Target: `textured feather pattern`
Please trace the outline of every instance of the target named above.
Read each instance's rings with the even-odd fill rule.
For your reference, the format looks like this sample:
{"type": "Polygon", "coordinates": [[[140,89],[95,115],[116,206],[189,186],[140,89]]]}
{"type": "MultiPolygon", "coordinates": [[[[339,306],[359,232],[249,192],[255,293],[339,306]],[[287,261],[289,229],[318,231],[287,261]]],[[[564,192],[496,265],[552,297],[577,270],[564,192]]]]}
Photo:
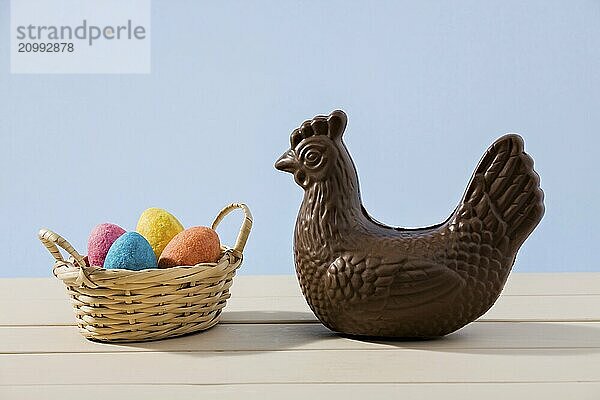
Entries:
{"type": "Polygon", "coordinates": [[[485,313],[497,299],[505,283],[519,248],[541,219],[544,213],[543,194],[539,186],[539,178],[533,169],[533,160],[524,151],[522,138],[517,135],[507,135],[499,139],[488,149],[477,168],[459,206],[446,222],[420,230],[388,227],[372,219],[362,207],[356,171],[340,135],[327,134],[323,116],[304,123],[294,134],[292,151],[300,152],[304,140],[322,140],[321,147],[328,146],[329,165],[326,177],[305,187],[305,195],[296,223],[294,248],[297,274],[302,291],[315,315],[330,329],[352,335],[417,338],[442,336],[456,330],[485,313]]]}

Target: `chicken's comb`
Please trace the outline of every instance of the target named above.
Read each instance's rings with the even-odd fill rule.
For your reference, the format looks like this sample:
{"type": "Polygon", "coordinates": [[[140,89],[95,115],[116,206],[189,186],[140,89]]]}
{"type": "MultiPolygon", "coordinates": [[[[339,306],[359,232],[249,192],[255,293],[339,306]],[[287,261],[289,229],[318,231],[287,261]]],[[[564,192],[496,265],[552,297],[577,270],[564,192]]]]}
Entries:
{"type": "Polygon", "coordinates": [[[320,135],[326,135],[332,139],[336,139],[342,136],[345,130],[347,122],[347,116],[342,110],[334,110],[329,116],[319,115],[310,120],[304,121],[301,126],[293,131],[290,136],[291,148],[294,148],[303,140],[310,137],[320,135]]]}

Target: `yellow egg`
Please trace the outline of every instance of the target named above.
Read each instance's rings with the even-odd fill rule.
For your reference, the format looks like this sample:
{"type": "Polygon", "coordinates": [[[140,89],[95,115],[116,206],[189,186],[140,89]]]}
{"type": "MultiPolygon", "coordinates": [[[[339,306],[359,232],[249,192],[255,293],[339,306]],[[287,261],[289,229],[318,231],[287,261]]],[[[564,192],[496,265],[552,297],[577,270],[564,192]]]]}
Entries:
{"type": "Polygon", "coordinates": [[[149,208],[143,212],[138,221],[136,231],[142,235],[149,242],[158,260],[164,249],[174,236],[184,230],[182,224],[171,214],[164,209],[156,208],[149,208]]]}

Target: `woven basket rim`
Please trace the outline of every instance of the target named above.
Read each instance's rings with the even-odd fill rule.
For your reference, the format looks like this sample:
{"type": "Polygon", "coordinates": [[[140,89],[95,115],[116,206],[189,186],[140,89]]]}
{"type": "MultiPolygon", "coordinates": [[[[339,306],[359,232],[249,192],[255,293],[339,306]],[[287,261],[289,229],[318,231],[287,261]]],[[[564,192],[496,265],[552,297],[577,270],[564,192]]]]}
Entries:
{"type": "Polygon", "coordinates": [[[161,281],[166,285],[175,280],[179,282],[184,281],[198,281],[202,279],[222,277],[240,267],[244,256],[234,255],[233,249],[228,249],[216,263],[202,263],[192,266],[178,266],[167,268],[156,268],[140,270],[114,269],[107,269],[95,266],[87,266],[80,268],[72,257],[65,261],[56,261],[53,267],[53,274],[64,283],[75,281],[80,284],[84,283],[87,287],[95,287],[106,286],[100,282],[119,279],[124,280],[132,284],[152,281],[156,282],[161,281]]]}
{"type": "Polygon", "coordinates": [[[191,282],[201,279],[222,277],[236,270],[241,264],[243,257],[243,250],[249,235],[253,221],[249,208],[244,203],[232,203],[221,210],[211,225],[214,230],[225,216],[235,209],[243,209],[244,217],[234,247],[221,246],[222,251],[220,259],[215,263],[202,263],[191,266],[178,266],[167,268],[153,268],[141,270],[115,269],[107,269],[97,266],[90,266],[86,264],[82,255],[76,251],[68,241],[53,231],[46,229],[41,229],[38,235],[44,246],[48,249],[55,259],[53,274],[65,283],[72,282],[92,288],[102,286],[99,281],[107,281],[111,279],[118,279],[125,283],[148,283],[153,282],[158,284],[160,278],[166,278],[164,284],[174,283],[191,282]],[[71,256],[66,260],[59,251],[59,247],[63,248],[71,256]]]}
{"type": "MultiPolygon", "coordinates": [[[[112,269],[108,269],[98,266],[87,265],[83,268],[89,271],[106,271],[112,274],[120,273],[124,273],[127,275],[131,275],[141,273],[148,273],[148,271],[154,272],[159,271],[164,271],[182,269],[205,268],[211,268],[216,266],[221,263],[223,259],[229,254],[233,255],[234,257],[242,259],[243,255],[234,255],[234,251],[233,249],[223,246],[223,250],[219,259],[217,262],[209,263],[201,263],[194,265],[184,265],[165,268],[149,268],[141,270],[133,270],[118,268],[112,269]]],[[[67,260],[63,261],[55,261],[53,268],[64,266],[70,268],[79,269],[73,257],[71,257],[67,260]]]]}

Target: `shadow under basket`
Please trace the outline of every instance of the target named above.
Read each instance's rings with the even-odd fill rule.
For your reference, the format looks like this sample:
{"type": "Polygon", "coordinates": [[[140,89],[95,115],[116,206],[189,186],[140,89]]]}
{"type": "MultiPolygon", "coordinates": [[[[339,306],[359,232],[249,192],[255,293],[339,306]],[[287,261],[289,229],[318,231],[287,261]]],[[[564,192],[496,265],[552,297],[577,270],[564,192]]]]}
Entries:
{"type": "Polygon", "coordinates": [[[40,229],[39,238],[56,260],[53,269],[54,275],[64,283],[72,302],[77,324],[82,335],[88,339],[107,342],[127,342],[148,341],[168,338],[205,330],[218,323],[222,311],[226,304],[235,273],[242,263],[242,254],[252,226],[252,214],[245,204],[234,203],[224,208],[217,216],[211,226],[214,230],[224,217],[235,209],[242,209],[245,216],[235,244],[232,248],[224,247],[222,255],[217,263],[205,263],[192,266],[181,266],[164,269],[150,269],[138,271],[119,269],[110,270],[93,266],[87,266],[84,258],[61,236],[47,229],[40,229]],[[65,261],[57,246],[68,252],[71,257],[65,261]]]}

